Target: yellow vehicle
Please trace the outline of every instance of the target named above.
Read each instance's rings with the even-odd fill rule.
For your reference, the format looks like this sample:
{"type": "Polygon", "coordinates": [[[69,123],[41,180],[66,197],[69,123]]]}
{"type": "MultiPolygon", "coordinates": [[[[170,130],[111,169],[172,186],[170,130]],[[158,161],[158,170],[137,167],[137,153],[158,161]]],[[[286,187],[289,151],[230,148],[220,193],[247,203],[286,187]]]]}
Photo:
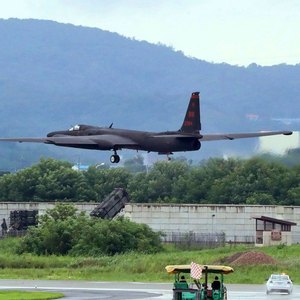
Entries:
{"type": "Polygon", "coordinates": [[[190,278],[191,270],[191,265],[170,265],[166,267],[166,271],[170,274],[174,274],[175,278],[173,290],[173,300],[227,300],[227,290],[224,284],[224,274],[228,274],[234,272],[233,268],[228,266],[210,265],[200,265],[202,270],[202,277],[200,280],[191,278],[191,282],[189,285],[185,280],[184,274],[187,274],[190,278]],[[216,285],[216,282],[212,283],[217,276],[219,282],[216,285]]]}

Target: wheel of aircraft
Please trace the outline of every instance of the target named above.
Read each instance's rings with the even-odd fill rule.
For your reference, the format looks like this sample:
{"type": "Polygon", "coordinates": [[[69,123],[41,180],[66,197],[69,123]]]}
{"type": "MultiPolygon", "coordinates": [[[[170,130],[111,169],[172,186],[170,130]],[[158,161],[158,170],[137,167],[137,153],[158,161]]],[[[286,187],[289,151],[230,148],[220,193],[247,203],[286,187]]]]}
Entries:
{"type": "Polygon", "coordinates": [[[120,159],[119,155],[115,154],[111,155],[110,159],[111,163],[119,163],[120,159]]]}

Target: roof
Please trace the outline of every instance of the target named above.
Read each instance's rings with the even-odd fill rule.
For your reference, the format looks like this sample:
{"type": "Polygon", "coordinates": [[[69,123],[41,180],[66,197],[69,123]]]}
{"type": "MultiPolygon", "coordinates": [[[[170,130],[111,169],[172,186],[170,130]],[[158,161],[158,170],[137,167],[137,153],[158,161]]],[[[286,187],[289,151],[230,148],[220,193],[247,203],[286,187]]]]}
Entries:
{"type": "Polygon", "coordinates": [[[282,220],[283,219],[278,219],[265,216],[260,216],[262,217],[254,217],[254,219],[259,220],[266,221],[278,224],[279,224],[294,226],[298,224],[293,222],[282,220]]]}
{"type": "MultiPolygon", "coordinates": [[[[212,273],[227,274],[235,271],[234,270],[234,269],[228,266],[214,265],[200,265],[202,268],[202,272],[204,272],[205,273],[207,269],[207,273],[212,273]]],[[[170,265],[165,267],[166,271],[170,274],[185,273],[190,273],[191,267],[191,265],[170,265]]]]}

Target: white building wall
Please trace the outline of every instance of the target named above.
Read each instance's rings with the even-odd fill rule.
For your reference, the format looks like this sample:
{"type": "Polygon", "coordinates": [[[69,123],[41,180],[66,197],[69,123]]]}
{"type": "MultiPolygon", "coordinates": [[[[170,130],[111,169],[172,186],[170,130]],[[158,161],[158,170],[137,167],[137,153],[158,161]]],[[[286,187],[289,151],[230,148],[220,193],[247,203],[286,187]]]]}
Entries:
{"type": "Polygon", "coordinates": [[[271,246],[283,244],[287,245],[291,245],[293,241],[293,237],[292,232],[282,232],[281,240],[276,241],[272,240],[271,235],[271,231],[264,231],[263,234],[263,244],[258,244],[258,246],[271,246]]]}

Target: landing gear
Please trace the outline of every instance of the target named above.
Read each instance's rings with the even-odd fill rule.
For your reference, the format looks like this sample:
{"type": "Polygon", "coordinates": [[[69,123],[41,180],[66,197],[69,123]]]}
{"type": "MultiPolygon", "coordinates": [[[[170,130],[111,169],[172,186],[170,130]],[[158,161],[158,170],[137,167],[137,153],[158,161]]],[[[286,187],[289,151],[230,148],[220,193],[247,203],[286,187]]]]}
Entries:
{"type": "Polygon", "coordinates": [[[158,152],[159,155],[166,155],[167,159],[167,161],[171,161],[171,159],[170,155],[174,155],[173,154],[172,152],[158,152]]]}
{"type": "Polygon", "coordinates": [[[169,156],[173,154],[174,153],[168,153],[167,156],[167,161],[171,161],[172,158],[169,156]]]}
{"type": "Polygon", "coordinates": [[[112,156],[111,154],[110,161],[112,163],[119,163],[120,159],[119,155],[117,154],[116,150],[114,150],[114,154],[112,156]]]}

